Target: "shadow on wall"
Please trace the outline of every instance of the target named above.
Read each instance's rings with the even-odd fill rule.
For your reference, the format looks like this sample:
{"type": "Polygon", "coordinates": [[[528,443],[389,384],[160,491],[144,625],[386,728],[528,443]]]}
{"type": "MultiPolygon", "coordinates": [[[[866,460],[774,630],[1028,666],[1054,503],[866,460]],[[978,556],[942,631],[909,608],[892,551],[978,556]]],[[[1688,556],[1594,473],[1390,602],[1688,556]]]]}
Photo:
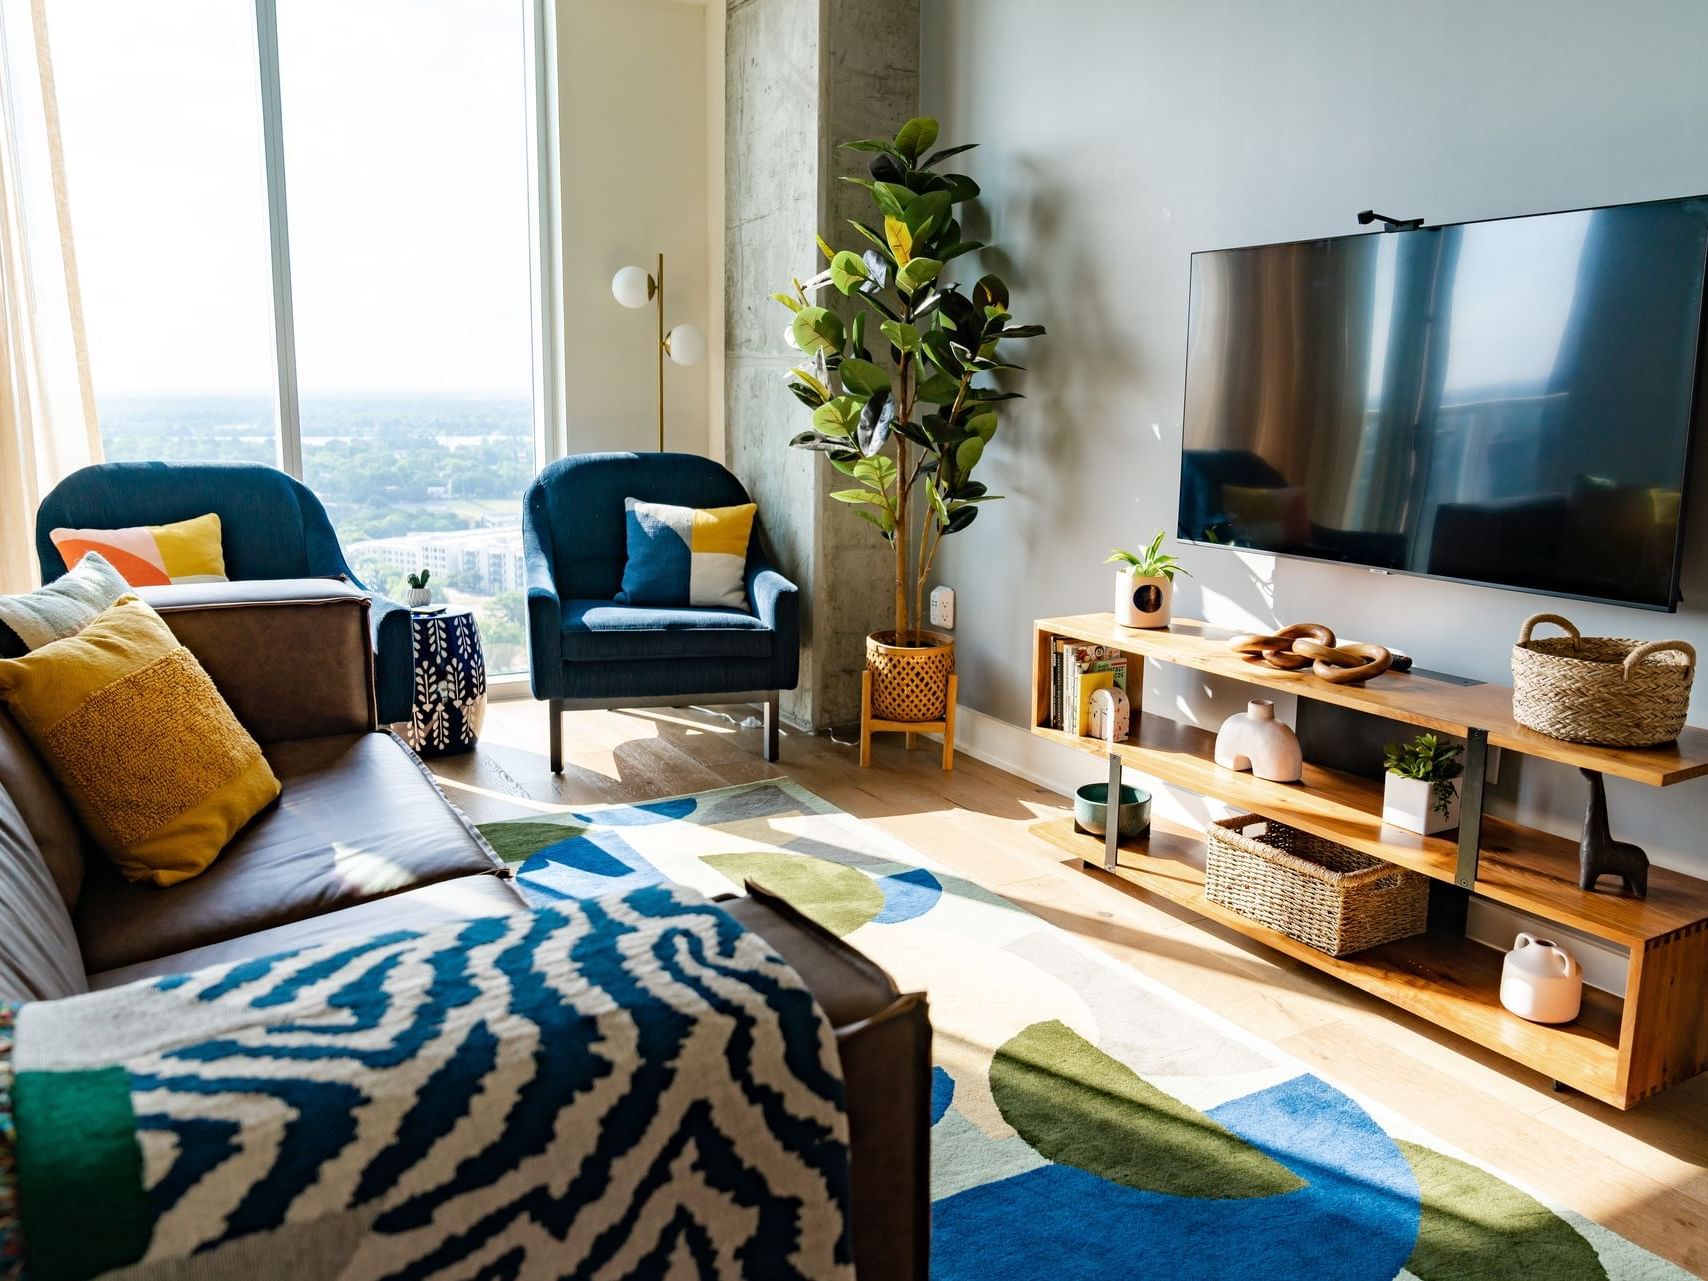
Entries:
{"type": "MultiPolygon", "coordinates": [[[[1108,389],[1133,383],[1142,373],[1134,351],[1115,340],[1122,331],[1118,281],[1095,245],[1075,235],[1069,212],[1084,177],[1046,157],[1017,155],[1003,176],[999,223],[968,227],[969,234],[997,242],[978,255],[980,271],[995,271],[1007,280],[1021,309],[1048,327],[1049,336],[1027,351],[1027,371],[1011,384],[1028,398],[1005,404],[1003,425],[985,464],[992,489],[1009,500],[985,507],[977,526],[945,542],[936,577],[978,593],[1004,592],[1031,602],[1060,566],[1062,541],[1056,533],[1101,496],[1064,491],[1064,478],[1093,471],[1104,426],[1122,412],[1108,389]],[[1022,259],[1058,263],[1047,282],[1036,277],[1022,259]],[[1012,256],[1008,245],[1024,246],[1023,259],[1012,256]]],[[[1016,677],[1017,665],[1030,651],[1030,615],[1000,627],[967,626],[957,632],[957,662],[966,704],[1020,725],[1027,719],[1027,680],[1016,677]]],[[[1080,608],[1107,608],[1101,596],[1080,608]]],[[[980,616],[1000,617],[995,609],[980,616]]]]}

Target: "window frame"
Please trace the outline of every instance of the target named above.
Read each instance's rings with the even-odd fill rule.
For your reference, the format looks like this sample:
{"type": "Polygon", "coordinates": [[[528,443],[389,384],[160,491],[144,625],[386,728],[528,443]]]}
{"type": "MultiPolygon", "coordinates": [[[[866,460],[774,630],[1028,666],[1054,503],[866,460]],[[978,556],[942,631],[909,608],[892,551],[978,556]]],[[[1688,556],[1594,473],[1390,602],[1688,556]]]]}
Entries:
{"type": "MultiPolygon", "coordinates": [[[[524,10],[524,85],[530,109],[526,113],[534,436],[534,461],[537,468],[567,452],[562,399],[561,289],[554,286],[559,268],[560,216],[557,175],[557,102],[554,0],[510,0],[524,10]]],[[[275,435],[278,467],[296,479],[303,479],[302,433],[298,390],[277,14],[277,0],[254,0],[273,312],[275,435]]]]}

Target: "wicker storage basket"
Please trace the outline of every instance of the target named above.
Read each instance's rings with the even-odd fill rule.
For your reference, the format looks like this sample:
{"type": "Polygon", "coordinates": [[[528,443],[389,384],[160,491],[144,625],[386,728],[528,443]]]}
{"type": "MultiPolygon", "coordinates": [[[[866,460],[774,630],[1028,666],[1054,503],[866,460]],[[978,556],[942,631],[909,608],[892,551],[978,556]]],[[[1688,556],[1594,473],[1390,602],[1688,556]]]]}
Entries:
{"type": "Polygon", "coordinates": [[[954,638],[931,631],[898,632],[893,630],[873,633],[867,637],[866,651],[867,667],[872,673],[872,714],[876,719],[898,722],[934,722],[943,720],[946,711],[948,678],[954,667],[954,638]]]}
{"type": "Polygon", "coordinates": [[[1526,619],[1513,650],[1513,717],[1525,727],[1561,740],[1616,747],[1650,746],[1673,741],[1684,726],[1694,672],[1695,650],[1685,641],[1644,642],[1630,638],[1584,637],[1565,617],[1544,613],[1526,619]],[[1533,628],[1546,621],[1568,632],[1563,637],[1532,638],[1533,628]]]}
{"type": "Polygon", "coordinates": [[[1428,878],[1342,846],[1256,815],[1241,815],[1213,822],[1207,832],[1206,893],[1209,900],[1328,954],[1340,957],[1425,931],[1428,905],[1428,878]],[[1246,829],[1266,823],[1262,836],[1248,835],[1246,829]]]}

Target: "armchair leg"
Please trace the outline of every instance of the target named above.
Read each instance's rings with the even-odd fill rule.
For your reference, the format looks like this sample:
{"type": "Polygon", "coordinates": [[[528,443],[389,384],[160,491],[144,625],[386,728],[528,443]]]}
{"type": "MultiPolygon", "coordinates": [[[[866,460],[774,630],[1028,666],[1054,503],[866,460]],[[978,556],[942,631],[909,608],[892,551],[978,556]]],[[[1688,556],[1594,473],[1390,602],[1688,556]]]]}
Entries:
{"type": "Polygon", "coordinates": [[[771,690],[767,696],[764,708],[764,759],[769,762],[777,762],[780,754],[780,690],[771,690]]]}
{"type": "Polygon", "coordinates": [[[562,722],[564,709],[562,700],[549,700],[549,749],[550,769],[553,774],[561,774],[563,770],[562,751],[562,722]]]}

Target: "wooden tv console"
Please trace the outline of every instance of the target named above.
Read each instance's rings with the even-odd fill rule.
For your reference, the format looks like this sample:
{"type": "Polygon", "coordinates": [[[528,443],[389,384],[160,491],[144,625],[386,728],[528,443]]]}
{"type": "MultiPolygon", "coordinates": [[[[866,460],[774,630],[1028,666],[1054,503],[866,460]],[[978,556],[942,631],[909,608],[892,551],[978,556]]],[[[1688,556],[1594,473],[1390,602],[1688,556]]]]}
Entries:
{"type": "Polygon", "coordinates": [[[1035,622],[1033,734],[1107,760],[1112,784],[1126,769],[1330,839],[1537,918],[1571,927],[1628,952],[1625,998],[1586,987],[1582,1015],[1568,1026],[1534,1025],[1507,1012],[1497,999],[1503,953],[1465,937],[1462,913],[1432,911],[1429,933],[1337,959],[1210,902],[1203,895],[1203,834],[1158,820],[1140,841],[1121,844],[1076,832],[1070,818],[1037,824],[1034,833],[1097,867],[1604,1102],[1625,1109],[1708,1068],[1708,881],[1652,866],[1647,899],[1577,888],[1578,840],[1490,817],[1483,812],[1484,769],[1490,745],[1662,788],[1708,775],[1708,730],[1687,727],[1675,744],[1653,749],[1600,748],[1563,742],[1525,729],[1512,719],[1511,688],[1488,684],[1467,686],[1421,674],[1387,673],[1361,686],[1342,686],[1248,662],[1225,648],[1229,632],[1186,619],[1157,631],[1119,627],[1109,613],[1042,619],[1035,622]],[[1131,737],[1115,744],[1049,728],[1051,654],[1059,636],[1460,737],[1468,743],[1459,833],[1422,837],[1382,823],[1382,782],[1306,764],[1301,784],[1272,783],[1213,763],[1214,732],[1142,711],[1143,672],[1133,672],[1131,737]]]}

